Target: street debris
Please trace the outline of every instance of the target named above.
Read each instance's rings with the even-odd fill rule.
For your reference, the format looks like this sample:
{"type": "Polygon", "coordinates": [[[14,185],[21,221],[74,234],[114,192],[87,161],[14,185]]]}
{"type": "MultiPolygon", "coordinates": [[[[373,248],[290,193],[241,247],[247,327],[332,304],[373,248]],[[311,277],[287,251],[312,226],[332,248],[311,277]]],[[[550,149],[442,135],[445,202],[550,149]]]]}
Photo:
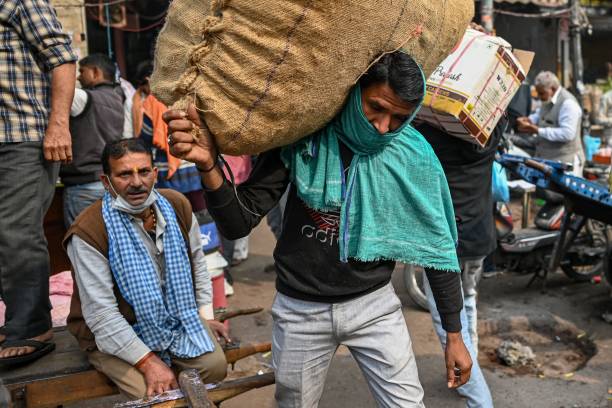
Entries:
{"type": "Polygon", "coordinates": [[[507,365],[511,367],[519,367],[529,365],[535,363],[535,355],[532,349],[528,346],[526,346],[517,341],[507,340],[502,342],[500,346],[496,350],[498,358],[507,365]]]}

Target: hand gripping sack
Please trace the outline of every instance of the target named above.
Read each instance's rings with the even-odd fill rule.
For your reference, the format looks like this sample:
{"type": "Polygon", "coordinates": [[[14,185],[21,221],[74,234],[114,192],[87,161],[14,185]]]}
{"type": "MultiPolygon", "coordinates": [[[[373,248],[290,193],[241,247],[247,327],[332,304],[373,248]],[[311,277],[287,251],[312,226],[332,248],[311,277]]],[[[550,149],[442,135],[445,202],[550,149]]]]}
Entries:
{"type": "Polygon", "coordinates": [[[256,153],[291,143],[321,128],[336,115],[353,85],[379,55],[401,49],[421,64],[427,76],[446,57],[461,38],[473,15],[473,0],[182,0],[174,0],[170,5],[166,22],[158,38],[155,56],[155,69],[151,79],[153,93],[166,104],[181,108],[194,100],[202,117],[215,136],[221,152],[235,155],[256,153]]]}

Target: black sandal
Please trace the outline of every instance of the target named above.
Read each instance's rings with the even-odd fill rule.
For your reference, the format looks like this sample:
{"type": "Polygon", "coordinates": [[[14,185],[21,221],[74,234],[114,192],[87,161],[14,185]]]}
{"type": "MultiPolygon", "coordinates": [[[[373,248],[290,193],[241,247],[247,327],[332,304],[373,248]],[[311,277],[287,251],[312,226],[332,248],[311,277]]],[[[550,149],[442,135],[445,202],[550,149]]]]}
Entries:
{"type": "Polygon", "coordinates": [[[33,352],[26,354],[12,357],[0,358],[0,367],[7,367],[29,363],[42,357],[55,349],[55,343],[51,342],[44,342],[33,340],[5,340],[2,346],[3,349],[17,347],[32,347],[35,349],[33,352]]]}

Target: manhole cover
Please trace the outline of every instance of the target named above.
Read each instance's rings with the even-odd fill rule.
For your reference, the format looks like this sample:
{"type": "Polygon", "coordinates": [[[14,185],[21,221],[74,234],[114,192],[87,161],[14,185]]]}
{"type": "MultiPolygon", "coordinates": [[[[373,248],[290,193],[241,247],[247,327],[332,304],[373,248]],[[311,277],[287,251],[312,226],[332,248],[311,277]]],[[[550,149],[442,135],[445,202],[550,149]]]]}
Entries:
{"type": "Polygon", "coordinates": [[[572,323],[553,315],[546,316],[515,316],[498,319],[484,320],[479,322],[479,337],[480,363],[484,367],[516,375],[535,375],[548,377],[567,378],[572,377],[574,372],[582,368],[597,352],[597,348],[585,332],[580,330],[572,323]],[[524,365],[509,367],[500,360],[498,350],[503,342],[513,342],[530,348],[536,357],[524,365]]]}

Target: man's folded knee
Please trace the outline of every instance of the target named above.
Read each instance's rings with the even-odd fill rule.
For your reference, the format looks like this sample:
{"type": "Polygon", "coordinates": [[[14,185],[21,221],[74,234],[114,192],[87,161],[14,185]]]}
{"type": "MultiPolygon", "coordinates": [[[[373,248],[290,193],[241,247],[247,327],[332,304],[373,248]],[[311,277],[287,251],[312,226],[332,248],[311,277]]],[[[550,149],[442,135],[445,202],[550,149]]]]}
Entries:
{"type": "Polygon", "coordinates": [[[227,373],[227,367],[228,365],[226,360],[225,355],[221,350],[215,350],[206,360],[205,366],[200,371],[205,382],[209,383],[222,381],[226,377],[227,373]]]}
{"type": "Polygon", "coordinates": [[[227,364],[216,364],[211,371],[210,378],[210,382],[218,382],[224,380],[227,374],[227,364]]]}
{"type": "Polygon", "coordinates": [[[210,383],[213,382],[217,382],[221,381],[226,378],[227,372],[227,365],[223,360],[223,364],[220,360],[218,363],[210,367],[207,371],[208,375],[207,376],[206,382],[210,383]]]}

